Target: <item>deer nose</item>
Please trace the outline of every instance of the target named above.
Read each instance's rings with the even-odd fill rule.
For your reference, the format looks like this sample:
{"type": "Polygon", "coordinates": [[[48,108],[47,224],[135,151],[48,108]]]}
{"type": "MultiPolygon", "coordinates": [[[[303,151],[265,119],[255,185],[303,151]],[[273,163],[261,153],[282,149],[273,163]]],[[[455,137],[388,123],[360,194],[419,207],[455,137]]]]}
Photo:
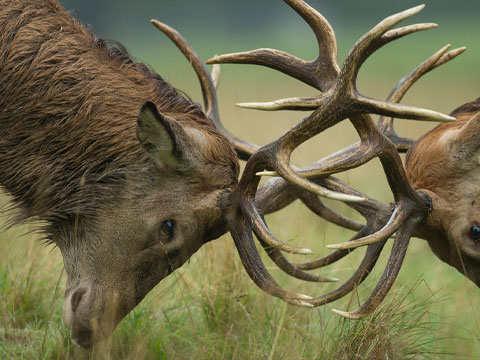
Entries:
{"type": "Polygon", "coordinates": [[[81,329],[77,329],[73,331],[72,332],[72,337],[76,343],[82,347],[87,348],[88,348],[92,345],[93,333],[92,329],[90,328],[83,328],[81,329]]]}
{"type": "Polygon", "coordinates": [[[74,290],[72,294],[68,298],[66,306],[64,309],[64,317],[68,319],[67,325],[71,331],[72,337],[76,343],[82,347],[88,348],[93,344],[94,332],[90,323],[89,317],[84,314],[85,309],[89,304],[89,289],[85,287],[81,287],[74,290]]]}

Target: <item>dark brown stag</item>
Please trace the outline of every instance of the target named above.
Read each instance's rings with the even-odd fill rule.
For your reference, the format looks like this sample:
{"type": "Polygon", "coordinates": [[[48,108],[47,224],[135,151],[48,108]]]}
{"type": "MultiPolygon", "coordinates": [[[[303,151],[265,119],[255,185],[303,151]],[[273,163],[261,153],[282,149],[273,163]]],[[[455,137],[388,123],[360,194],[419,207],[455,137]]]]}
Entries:
{"type": "Polygon", "coordinates": [[[389,291],[399,271],[411,236],[426,238],[436,254],[475,281],[480,253],[476,246],[480,231],[475,218],[477,161],[475,136],[468,136],[479,120],[478,101],[454,112],[459,120],[439,127],[416,142],[396,135],[392,120],[383,116],[432,121],[454,121],[454,117],[397,104],[413,83],[425,73],[459,55],[464,49],[449,51],[444,47],[402,80],[385,102],[360,95],[355,84],[359,69],[368,56],[388,42],[409,34],[437,26],[433,24],[419,24],[392,29],[399,23],[421,11],[422,5],[384,19],[355,44],[341,68],[337,65],[336,40],[330,24],[320,14],[301,0],[285,0],[310,26],[318,39],[319,57],[310,63],[276,50],[265,49],[215,57],[208,63],[249,63],[273,67],[321,91],[317,97],[286,99],[264,104],[245,104],[241,106],[270,110],[309,110],[313,112],[274,142],[259,148],[228,133],[220,122],[215,91],[216,79],[186,42],[174,29],[154,20],[154,25],[170,37],[190,60],[200,80],[206,109],[204,113],[146,66],[132,60],[120,45],[98,39],[62,10],[55,0],[6,0],[0,9],[0,124],[0,183],[15,201],[13,223],[34,217],[46,221],[45,233],[61,249],[68,278],[64,304],[64,318],[76,342],[85,347],[108,336],[118,323],[159,281],[181,265],[203,244],[230,230],[246,271],[261,289],[292,304],[307,307],[322,305],[348,294],[368,276],[389,237],[395,234],[393,249],[383,276],[364,306],[352,313],[338,313],[355,318],[373,311],[389,291]],[[299,265],[289,262],[281,252],[304,254],[312,252],[280,241],[268,229],[262,216],[286,206],[298,198],[322,218],[359,233],[326,257],[299,265]],[[358,246],[369,245],[363,260],[353,276],[335,290],[316,298],[284,290],[274,281],[261,261],[253,240],[253,232],[274,262],[285,272],[304,281],[335,281],[306,272],[336,262],[358,246]],[[348,118],[358,133],[361,141],[304,169],[293,168],[289,162],[292,151],[308,139],[348,118]],[[381,160],[396,203],[388,205],[377,202],[336,179],[332,175],[361,165],[376,157],[381,160]],[[366,218],[365,226],[345,217],[324,205],[319,196],[342,200],[366,218]],[[237,155],[247,163],[239,184],[237,155]],[[399,154],[408,150],[406,174],[399,154]],[[274,177],[258,188],[260,175],[274,177]],[[369,114],[383,115],[375,126],[369,114]],[[441,183],[434,161],[442,163],[441,183]],[[472,215],[462,217],[458,209],[468,209],[472,215]]]}

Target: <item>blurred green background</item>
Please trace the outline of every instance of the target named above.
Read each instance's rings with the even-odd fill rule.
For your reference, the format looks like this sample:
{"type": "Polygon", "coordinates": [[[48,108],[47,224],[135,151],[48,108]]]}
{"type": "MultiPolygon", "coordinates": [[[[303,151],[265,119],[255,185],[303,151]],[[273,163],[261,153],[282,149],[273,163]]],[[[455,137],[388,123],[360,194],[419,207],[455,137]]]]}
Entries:
{"type": "MultiPolygon", "coordinates": [[[[205,246],[184,266],[163,282],[122,322],[111,341],[101,350],[86,352],[73,346],[61,320],[62,294],[65,278],[58,249],[46,248],[29,232],[32,228],[28,225],[2,232],[0,242],[0,357],[7,358],[191,359],[276,359],[476,359],[480,358],[480,323],[476,313],[480,303],[480,290],[454,269],[440,262],[431,252],[425,242],[413,239],[398,279],[379,317],[368,318],[365,322],[347,322],[331,314],[330,308],[354,309],[364,301],[381,275],[388,253],[384,252],[372,276],[351,296],[315,310],[299,310],[261,293],[244,272],[228,235],[205,246]],[[54,285],[60,276],[59,289],[54,285]]],[[[204,59],[223,53],[269,47],[282,49],[305,59],[316,57],[315,39],[305,22],[281,1],[184,1],[62,0],[62,4],[84,23],[89,24],[97,35],[122,42],[134,57],[149,64],[168,81],[200,102],[201,96],[197,80],[188,63],[170,41],[149,23],[153,17],[179,30],[204,59]]],[[[370,57],[362,68],[358,82],[361,93],[379,99],[385,98],[399,79],[444,45],[451,42],[453,48],[467,46],[467,51],[458,58],[428,74],[410,90],[403,103],[448,113],[458,106],[480,96],[480,36],[480,1],[435,1],[426,1],[427,8],[404,24],[436,22],[440,28],[411,35],[386,46],[370,57]]],[[[218,93],[222,118],[228,130],[256,144],[264,144],[280,135],[307,114],[297,112],[261,112],[235,108],[235,102],[272,100],[285,97],[316,95],[315,90],[273,70],[245,65],[224,65],[218,93]]],[[[329,20],[337,34],[340,64],[358,38],[386,16],[419,4],[412,1],[328,1],[310,0],[311,4],[329,20]]],[[[274,233],[283,240],[314,249],[315,257],[326,254],[325,244],[344,242],[353,234],[323,222],[296,202],[286,209],[267,218],[274,233]]],[[[344,122],[302,145],[292,157],[296,165],[306,165],[357,140],[357,135],[349,123],[344,122]]],[[[388,202],[392,197],[378,161],[374,160],[360,168],[341,175],[342,179],[373,197],[388,202]]],[[[284,286],[312,295],[320,294],[333,287],[292,281],[266,260],[269,269],[284,286]]],[[[347,279],[358,265],[363,249],[339,263],[322,270],[322,274],[347,279]]],[[[395,125],[402,135],[417,137],[435,125],[399,119],[395,125]]],[[[328,203],[349,216],[357,216],[343,205],[328,203]]],[[[8,200],[0,197],[0,205],[8,200]]]]}
{"type": "MultiPolygon", "coordinates": [[[[315,38],[303,20],[281,1],[184,1],[84,1],[62,0],[62,4],[84,23],[90,25],[98,36],[122,42],[134,57],[152,66],[157,72],[197,101],[201,100],[198,83],[187,62],[170,41],[151,25],[149,20],[155,18],[172,26],[182,33],[205,60],[217,54],[269,47],[280,49],[309,60],[316,56],[315,38]]],[[[369,96],[383,99],[398,80],[431,54],[449,42],[453,48],[467,45],[468,51],[451,63],[429,74],[411,91],[404,102],[418,106],[430,106],[436,110],[448,113],[457,106],[477,97],[480,77],[477,67],[480,56],[480,2],[471,0],[451,1],[426,1],[426,9],[405,23],[432,22],[439,24],[439,28],[414,34],[394,42],[374,54],[363,67],[358,81],[359,89],[369,96]]],[[[258,114],[254,112],[234,109],[234,103],[242,101],[267,101],[275,98],[314,94],[310,88],[269,69],[243,65],[227,65],[222,67],[222,79],[219,91],[221,111],[229,113],[223,120],[235,133],[248,128],[247,139],[261,144],[282,132],[286,124],[277,118],[297,121],[302,114],[258,114]],[[253,131],[260,117],[262,125],[270,127],[272,136],[262,131],[253,131]]],[[[330,21],[338,37],[339,59],[340,64],[356,40],[384,17],[420,4],[414,1],[314,1],[309,2],[330,21]]],[[[426,128],[420,125],[420,134],[426,128]]]]}

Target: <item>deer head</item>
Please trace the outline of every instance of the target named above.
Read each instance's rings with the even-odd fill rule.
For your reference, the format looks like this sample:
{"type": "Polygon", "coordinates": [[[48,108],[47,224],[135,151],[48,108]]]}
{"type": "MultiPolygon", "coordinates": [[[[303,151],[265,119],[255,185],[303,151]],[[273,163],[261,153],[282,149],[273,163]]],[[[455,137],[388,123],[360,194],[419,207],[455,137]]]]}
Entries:
{"type": "Polygon", "coordinates": [[[480,174],[479,157],[480,142],[478,135],[480,120],[480,98],[457,109],[450,114],[458,119],[454,122],[440,125],[420,138],[411,148],[407,154],[406,167],[408,177],[414,188],[424,191],[432,201],[431,210],[421,230],[421,236],[427,240],[434,253],[442,260],[453,266],[480,287],[480,210],[479,206],[480,198],[480,190],[477,179],[480,174]]]}

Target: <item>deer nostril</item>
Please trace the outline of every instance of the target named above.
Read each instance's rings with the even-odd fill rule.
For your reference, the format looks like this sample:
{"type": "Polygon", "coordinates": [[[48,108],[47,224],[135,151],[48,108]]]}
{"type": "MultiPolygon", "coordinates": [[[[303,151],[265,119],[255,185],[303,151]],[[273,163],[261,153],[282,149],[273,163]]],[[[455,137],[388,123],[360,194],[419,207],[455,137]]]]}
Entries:
{"type": "Polygon", "coordinates": [[[75,313],[76,310],[82,299],[82,298],[86,291],[84,289],[80,289],[80,290],[75,291],[71,298],[71,304],[72,308],[71,308],[73,313],[75,313]]]}
{"type": "Polygon", "coordinates": [[[87,348],[91,346],[92,344],[92,331],[88,329],[83,329],[78,332],[74,338],[77,343],[82,347],[87,348]]]}

